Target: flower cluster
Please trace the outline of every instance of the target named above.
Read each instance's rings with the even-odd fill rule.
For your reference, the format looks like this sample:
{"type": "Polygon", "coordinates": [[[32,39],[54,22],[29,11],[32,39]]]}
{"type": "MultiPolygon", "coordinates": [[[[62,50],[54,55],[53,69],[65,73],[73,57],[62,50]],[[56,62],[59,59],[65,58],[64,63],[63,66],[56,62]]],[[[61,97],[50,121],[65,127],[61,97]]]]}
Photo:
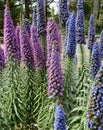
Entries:
{"type": "Polygon", "coordinates": [[[84,31],[84,15],[83,4],[83,0],[78,0],[77,8],[77,12],[76,23],[76,40],[78,44],[86,44],[85,40],[84,31]]]}
{"type": "Polygon", "coordinates": [[[37,8],[35,8],[33,9],[32,20],[32,26],[33,24],[36,28],[37,24],[37,8]]]}
{"type": "Polygon", "coordinates": [[[64,95],[63,94],[63,84],[62,79],[63,81],[62,77],[62,73],[60,61],[60,54],[57,49],[55,42],[54,43],[52,47],[51,57],[50,62],[50,66],[48,70],[48,74],[49,72],[48,77],[48,95],[51,96],[56,96],[56,97],[64,95]]]}
{"type": "Polygon", "coordinates": [[[30,67],[34,66],[34,60],[33,49],[30,43],[30,40],[28,35],[25,29],[26,28],[21,28],[20,33],[20,40],[21,52],[22,60],[29,69],[30,67]]]}
{"type": "Polygon", "coordinates": [[[37,0],[37,28],[38,34],[43,35],[46,33],[46,18],[44,10],[44,0],[37,0]]]}
{"type": "Polygon", "coordinates": [[[50,19],[49,18],[47,25],[47,64],[46,62],[47,69],[48,69],[50,65],[51,53],[53,43],[55,43],[57,48],[57,50],[60,54],[61,52],[61,37],[57,26],[56,22],[55,22],[50,19]]]}
{"type": "Polygon", "coordinates": [[[15,31],[17,40],[18,46],[18,52],[20,56],[21,59],[21,55],[20,46],[20,28],[21,27],[17,26],[15,31]]]}
{"type": "Polygon", "coordinates": [[[91,13],[89,25],[88,38],[89,41],[88,46],[88,50],[89,48],[92,53],[93,46],[95,42],[96,38],[95,37],[95,32],[94,19],[94,15],[92,14],[91,13]]]}
{"type": "Polygon", "coordinates": [[[40,69],[44,68],[45,65],[44,60],[44,56],[43,51],[39,38],[38,39],[36,28],[33,26],[31,26],[31,41],[33,46],[34,52],[34,59],[35,67],[38,68],[42,68],[40,69]]]}
{"type": "Polygon", "coordinates": [[[66,24],[66,35],[65,39],[64,48],[65,54],[66,52],[66,48],[67,44],[68,34],[69,23],[69,19],[68,17],[66,24]]]}
{"type": "Polygon", "coordinates": [[[73,12],[70,16],[69,24],[68,31],[67,39],[66,52],[66,56],[67,54],[70,58],[74,58],[76,51],[76,34],[75,21],[75,15],[73,12]]]}
{"type": "Polygon", "coordinates": [[[23,26],[26,30],[29,36],[30,36],[30,23],[28,19],[24,19],[23,24],[23,26]]]}
{"type": "Polygon", "coordinates": [[[103,31],[101,32],[100,41],[100,56],[102,60],[103,58],[103,31]]]}
{"type": "Polygon", "coordinates": [[[56,109],[55,116],[54,129],[55,130],[66,130],[66,123],[64,110],[62,106],[63,105],[57,104],[56,105],[56,109]]]}
{"type": "Polygon", "coordinates": [[[10,12],[8,8],[7,4],[5,5],[4,18],[4,41],[5,55],[7,60],[12,60],[13,62],[17,61],[18,62],[20,58],[19,52],[18,49],[19,51],[18,47],[19,48],[15,32],[15,30],[12,19],[10,15],[10,12]]]}
{"type": "Polygon", "coordinates": [[[0,46],[0,68],[4,68],[5,66],[5,59],[4,55],[4,51],[0,46]]]}
{"type": "Polygon", "coordinates": [[[93,47],[93,49],[91,59],[90,69],[90,73],[92,78],[96,78],[95,77],[101,65],[100,56],[99,46],[96,42],[93,47]]]}
{"type": "Polygon", "coordinates": [[[69,14],[68,9],[67,0],[60,0],[59,5],[59,15],[60,23],[62,24],[66,24],[66,22],[68,18],[69,14]]]}
{"type": "Polygon", "coordinates": [[[98,74],[97,74],[91,90],[89,99],[88,103],[87,112],[87,127],[91,130],[103,130],[103,66],[102,66],[99,71],[98,74]]]}

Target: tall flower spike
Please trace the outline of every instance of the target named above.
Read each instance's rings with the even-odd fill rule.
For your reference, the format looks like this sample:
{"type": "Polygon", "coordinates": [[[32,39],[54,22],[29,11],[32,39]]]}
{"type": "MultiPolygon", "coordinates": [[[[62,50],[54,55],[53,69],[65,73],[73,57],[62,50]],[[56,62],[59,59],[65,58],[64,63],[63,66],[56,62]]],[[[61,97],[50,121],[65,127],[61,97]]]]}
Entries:
{"type": "Polygon", "coordinates": [[[47,64],[47,70],[49,68],[50,64],[51,55],[52,47],[53,43],[55,43],[57,48],[57,50],[60,54],[61,52],[61,37],[57,26],[56,22],[55,22],[50,19],[49,18],[47,25],[47,61],[46,66],[47,64]]]}
{"type": "Polygon", "coordinates": [[[20,28],[21,27],[17,26],[15,31],[17,39],[18,47],[18,51],[21,59],[21,55],[20,46],[20,28]]]}
{"type": "Polygon", "coordinates": [[[101,67],[100,68],[100,69],[97,75],[96,76],[96,77],[92,86],[92,88],[90,92],[89,100],[88,100],[87,115],[87,127],[91,130],[103,130],[103,66],[101,67]]]}
{"type": "Polygon", "coordinates": [[[103,31],[101,32],[100,41],[100,56],[102,60],[103,58],[103,31]]]}
{"type": "Polygon", "coordinates": [[[73,12],[70,16],[69,24],[68,29],[67,43],[66,48],[66,56],[67,54],[70,58],[74,58],[75,57],[76,49],[76,34],[75,21],[75,15],[73,12]]]}
{"type": "Polygon", "coordinates": [[[92,13],[90,17],[89,25],[88,38],[88,42],[89,40],[88,44],[88,48],[92,53],[93,46],[96,40],[95,35],[95,30],[94,19],[94,15],[92,13]]]}
{"type": "Polygon", "coordinates": [[[56,96],[56,97],[64,95],[63,94],[63,85],[62,80],[63,82],[62,76],[61,63],[60,58],[60,54],[57,49],[55,42],[52,47],[51,57],[50,62],[50,66],[48,72],[48,95],[51,96],[56,96]]]}
{"type": "Polygon", "coordinates": [[[45,14],[44,10],[45,12],[44,7],[44,0],[37,0],[37,28],[38,34],[43,35],[46,33],[46,18],[45,14]]]}
{"type": "Polygon", "coordinates": [[[4,51],[0,46],[0,67],[1,69],[5,67],[5,59],[4,55],[4,51]]]}
{"type": "Polygon", "coordinates": [[[94,79],[101,65],[100,56],[99,46],[96,42],[93,47],[92,55],[91,58],[90,71],[91,77],[94,79]]]}
{"type": "Polygon", "coordinates": [[[84,31],[84,11],[83,4],[83,0],[78,0],[77,8],[77,12],[76,23],[76,38],[77,44],[86,44],[85,40],[84,31]]]}
{"type": "Polygon", "coordinates": [[[55,118],[54,126],[54,130],[66,130],[66,123],[64,110],[62,105],[58,104],[56,104],[55,118]]]}
{"type": "Polygon", "coordinates": [[[65,53],[66,53],[66,49],[68,37],[68,33],[69,21],[69,17],[66,23],[66,35],[65,39],[64,48],[65,53]]]}
{"type": "Polygon", "coordinates": [[[69,0],[60,0],[59,5],[59,19],[61,24],[66,24],[66,22],[68,18],[69,14],[67,1],[69,0]]]}
{"type": "Polygon", "coordinates": [[[22,58],[21,56],[23,62],[24,62],[27,67],[30,68],[34,66],[34,60],[33,49],[30,43],[30,40],[28,35],[25,29],[23,28],[21,28],[20,33],[20,40],[21,54],[22,58]]]}
{"type": "Polygon", "coordinates": [[[24,19],[23,24],[23,26],[26,30],[30,38],[30,23],[28,19],[24,19]]]}
{"type": "Polygon", "coordinates": [[[15,31],[15,30],[12,19],[10,15],[10,12],[7,6],[7,4],[5,5],[4,16],[4,48],[5,52],[6,60],[12,60],[13,62],[17,61],[17,63],[20,59],[19,51],[19,47],[16,36],[15,31]]]}
{"type": "Polygon", "coordinates": [[[37,8],[33,8],[32,21],[32,26],[33,24],[36,28],[37,26],[37,8]]]}
{"type": "Polygon", "coordinates": [[[34,54],[34,58],[35,66],[36,68],[40,68],[43,69],[45,65],[44,60],[44,56],[43,51],[39,38],[38,39],[36,28],[33,26],[31,26],[31,41],[33,46],[34,54]]]}

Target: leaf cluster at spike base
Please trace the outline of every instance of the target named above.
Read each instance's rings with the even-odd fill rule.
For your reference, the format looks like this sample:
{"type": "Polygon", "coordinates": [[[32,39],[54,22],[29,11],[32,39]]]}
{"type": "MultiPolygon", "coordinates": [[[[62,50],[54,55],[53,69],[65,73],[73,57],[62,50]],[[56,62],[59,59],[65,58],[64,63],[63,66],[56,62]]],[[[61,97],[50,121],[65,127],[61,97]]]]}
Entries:
{"type": "Polygon", "coordinates": [[[83,0],[78,0],[77,10],[78,8],[77,12],[76,23],[76,38],[77,44],[86,44],[85,40],[84,31],[84,15],[83,4],[83,0]]]}
{"type": "Polygon", "coordinates": [[[100,56],[102,60],[103,58],[103,31],[101,32],[100,41],[100,56]]]}
{"type": "Polygon", "coordinates": [[[48,75],[48,96],[55,96],[56,97],[64,95],[63,94],[63,88],[62,79],[63,81],[62,76],[62,72],[60,62],[60,55],[58,51],[56,50],[54,46],[53,46],[51,55],[50,66],[48,70],[49,74],[48,75]]]}
{"type": "Polygon", "coordinates": [[[61,24],[65,24],[68,18],[69,14],[68,9],[67,0],[60,0],[59,5],[59,16],[60,22],[61,24]]]}
{"type": "Polygon", "coordinates": [[[56,105],[56,109],[55,116],[54,129],[55,130],[66,130],[66,124],[65,115],[63,107],[57,104],[56,105]]]}
{"type": "Polygon", "coordinates": [[[89,27],[88,36],[88,40],[89,40],[88,44],[88,48],[92,53],[93,46],[95,42],[96,38],[95,37],[95,30],[94,21],[94,17],[93,13],[90,17],[89,27]]]}
{"type": "Polygon", "coordinates": [[[91,59],[90,69],[90,73],[92,78],[96,78],[95,77],[101,65],[100,56],[99,46],[96,42],[93,47],[93,49],[91,59]]]}
{"type": "Polygon", "coordinates": [[[70,58],[74,58],[76,51],[76,34],[75,21],[75,15],[73,12],[70,16],[69,25],[68,30],[67,41],[67,45],[65,46],[66,50],[66,56],[67,54],[70,58]]]}
{"type": "Polygon", "coordinates": [[[47,34],[46,33],[46,19],[44,9],[44,0],[37,0],[37,28],[38,34],[43,35],[47,34]]]}
{"type": "Polygon", "coordinates": [[[91,130],[103,130],[103,66],[102,66],[99,71],[98,74],[97,74],[91,90],[89,99],[88,103],[87,114],[87,127],[91,130]]]}

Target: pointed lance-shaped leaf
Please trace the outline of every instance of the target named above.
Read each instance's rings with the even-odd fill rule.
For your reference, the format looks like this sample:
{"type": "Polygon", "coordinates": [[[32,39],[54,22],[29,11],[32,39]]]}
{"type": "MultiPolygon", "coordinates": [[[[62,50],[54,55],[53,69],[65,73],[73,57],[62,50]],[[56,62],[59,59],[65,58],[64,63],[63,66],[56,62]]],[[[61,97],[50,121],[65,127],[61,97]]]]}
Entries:
{"type": "Polygon", "coordinates": [[[83,0],[78,0],[77,7],[77,11],[76,24],[76,38],[77,44],[86,44],[85,40],[84,31],[84,13],[83,0]]]}
{"type": "Polygon", "coordinates": [[[102,30],[100,37],[100,56],[102,60],[103,58],[103,32],[102,30]]]}
{"type": "Polygon", "coordinates": [[[90,129],[88,130],[103,130],[103,65],[98,72],[96,76],[90,92],[89,101],[88,99],[87,114],[87,119],[86,123],[88,128],[90,129]]]}
{"type": "Polygon", "coordinates": [[[45,12],[44,8],[45,10],[44,5],[44,0],[37,0],[37,28],[38,34],[43,35],[47,34],[46,33],[46,20],[45,12]]]}
{"type": "Polygon", "coordinates": [[[68,32],[67,39],[66,52],[65,51],[66,55],[67,55],[71,58],[74,58],[75,57],[76,49],[76,34],[75,21],[75,15],[73,12],[70,16],[69,21],[68,32]]]}
{"type": "Polygon", "coordinates": [[[69,14],[68,5],[68,0],[60,0],[59,5],[59,17],[60,23],[64,25],[64,23],[65,25],[68,18],[69,14]]]}
{"type": "Polygon", "coordinates": [[[33,54],[34,52],[34,59],[36,69],[37,68],[41,68],[42,70],[45,66],[44,55],[43,51],[39,38],[37,34],[36,28],[33,26],[31,26],[31,40],[33,47],[33,52],[34,50],[33,54]]]}
{"type": "Polygon", "coordinates": [[[92,53],[93,46],[96,40],[95,35],[95,29],[94,20],[94,16],[95,15],[91,14],[89,23],[88,36],[88,42],[89,40],[88,44],[88,48],[92,53]]]}
{"type": "Polygon", "coordinates": [[[95,43],[93,47],[92,56],[91,57],[90,70],[91,77],[94,79],[101,65],[100,56],[100,52],[98,43],[95,43]]]}
{"type": "Polygon", "coordinates": [[[20,60],[19,47],[16,36],[15,31],[15,30],[12,19],[10,13],[9,9],[6,3],[4,13],[4,47],[6,59],[7,61],[10,60],[13,62],[16,62],[14,61],[19,62],[20,60]]]}

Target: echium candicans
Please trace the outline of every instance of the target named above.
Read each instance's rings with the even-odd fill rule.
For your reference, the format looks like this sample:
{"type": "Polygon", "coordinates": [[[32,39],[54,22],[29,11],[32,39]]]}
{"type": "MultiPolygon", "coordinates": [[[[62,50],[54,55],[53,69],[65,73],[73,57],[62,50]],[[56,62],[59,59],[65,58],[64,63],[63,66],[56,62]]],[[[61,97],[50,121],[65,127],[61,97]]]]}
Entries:
{"type": "Polygon", "coordinates": [[[37,28],[38,34],[43,35],[45,35],[46,31],[46,20],[45,12],[44,8],[45,10],[44,5],[44,0],[37,0],[37,28]]]}
{"type": "Polygon", "coordinates": [[[91,57],[90,70],[91,77],[94,79],[101,65],[100,56],[99,46],[98,43],[95,43],[93,47],[92,56],[91,57]]]}
{"type": "Polygon", "coordinates": [[[21,54],[21,58],[25,65],[29,68],[33,67],[34,65],[34,58],[32,45],[31,45],[29,36],[26,31],[25,28],[21,28],[20,31],[20,40],[21,54]]]}
{"type": "Polygon", "coordinates": [[[66,49],[68,37],[68,33],[69,21],[69,17],[66,22],[66,33],[64,46],[64,50],[66,53],[66,49]]]}
{"type": "Polygon", "coordinates": [[[84,31],[84,13],[83,0],[78,0],[77,8],[77,12],[76,23],[76,38],[77,44],[86,44],[85,40],[84,31]]]}
{"type": "Polygon", "coordinates": [[[23,22],[23,26],[26,30],[30,38],[30,23],[28,19],[24,19],[23,22]]]}
{"type": "Polygon", "coordinates": [[[55,130],[66,130],[66,122],[64,110],[63,106],[61,104],[57,103],[56,105],[55,116],[54,129],[55,130]]]}
{"type": "Polygon", "coordinates": [[[52,48],[51,57],[50,62],[50,66],[48,70],[48,96],[52,97],[56,97],[64,95],[63,94],[63,81],[62,72],[61,65],[60,54],[57,49],[55,42],[54,41],[52,48]]]}
{"type": "Polygon", "coordinates": [[[42,47],[38,36],[37,33],[35,26],[31,26],[31,40],[33,48],[34,54],[34,60],[35,66],[36,68],[40,68],[43,69],[45,65],[44,59],[44,55],[42,47]]]}
{"type": "Polygon", "coordinates": [[[5,66],[5,59],[4,55],[4,51],[0,46],[0,69],[4,68],[5,66]]]}
{"type": "Polygon", "coordinates": [[[69,15],[68,4],[67,5],[68,0],[60,0],[59,5],[59,19],[61,24],[66,24],[66,22],[68,18],[69,15]]]}
{"type": "Polygon", "coordinates": [[[71,14],[69,20],[70,18],[69,22],[68,31],[67,39],[66,52],[65,51],[66,55],[67,55],[71,58],[74,58],[75,57],[76,49],[76,34],[75,21],[75,14],[73,13],[71,14]]]}
{"type": "Polygon", "coordinates": [[[93,46],[95,42],[96,38],[95,37],[95,30],[94,19],[94,15],[92,13],[90,17],[89,25],[88,38],[88,48],[92,53],[93,46]]]}
{"type": "Polygon", "coordinates": [[[87,127],[91,130],[103,130],[103,65],[98,72],[96,76],[90,92],[89,101],[88,99],[87,114],[87,120],[86,124],[87,122],[87,127]]]}
{"type": "Polygon", "coordinates": [[[37,8],[33,8],[32,19],[32,24],[33,26],[37,27],[37,8]]]}
{"type": "Polygon", "coordinates": [[[7,61],[10,60],[13,62],[19,62],[20,58],[19,51],[19,47],[16,36],[15,31],[15,30],[12,19],[10,13],[8,5],[6,3],[4,13],[4,47],[6,59],[7,61]]]}
{"type": "Polygon", "coordinates": [[[17,40],[18,45],[18,49],[20,49],[18,51],[21,59],[21,55],[20,46],[20,28],[21,27],[17,26],[15,31],[17,40]]]}
{"type": "Polygon", "coordinates": [[[100,37],[100,56],[102,60],[103,58],[103,32],[102,30],[100,37]]]}
{"type": "Polygon", "coordinates": [[[47,25],[47,60],[46,64],[47,68],[48,69],[50,65],[51,53],[53,43],[55,42],[55,44],[57,48],[58,53],[61,53],[61,37],[59,32],[58,27],[56,23],[57,22],[55,22],[50,19],[49,18],[47,25]]]}

